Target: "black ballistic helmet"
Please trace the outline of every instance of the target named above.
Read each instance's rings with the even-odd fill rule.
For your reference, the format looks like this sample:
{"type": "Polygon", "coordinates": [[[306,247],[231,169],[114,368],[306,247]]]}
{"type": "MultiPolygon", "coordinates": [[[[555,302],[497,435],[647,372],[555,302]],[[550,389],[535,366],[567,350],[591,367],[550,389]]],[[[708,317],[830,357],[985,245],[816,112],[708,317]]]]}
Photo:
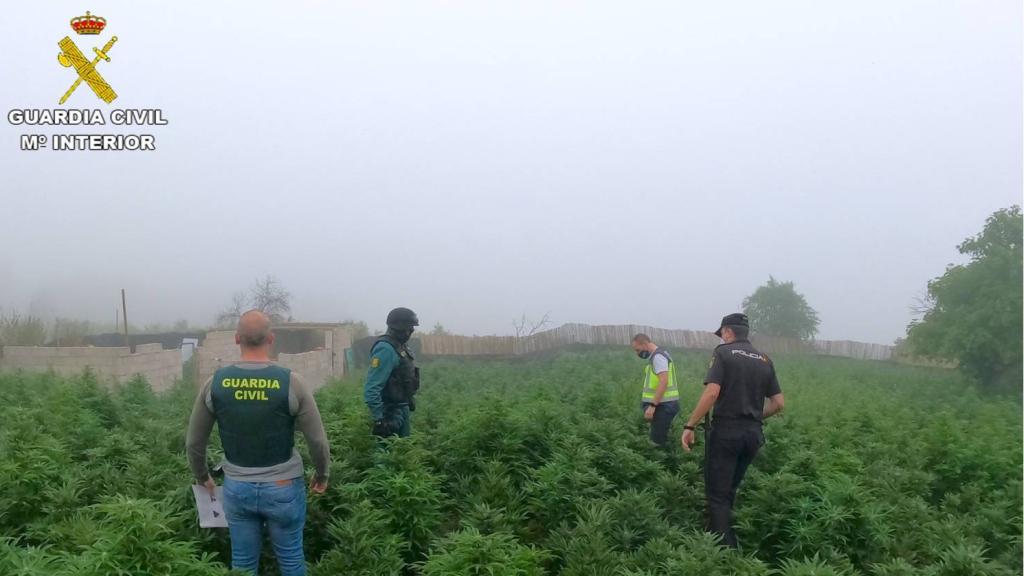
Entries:
{"type": "Polygon", "coordinates": [[[742,327],[749,327],[749,321],[747,315],[740,313],[733,313],[723,317],[719,329],[714,334],[719,337],[721,337],[722,327],[731,327],[735,326],[742,327]]]}
{"type": "Polygon", "coordinates": [[[399,330],[410,330],[419,325],[418,317],[411,309],[400,307],[390,311],[387,317],[386,323],[388,328],[399,330]]]}

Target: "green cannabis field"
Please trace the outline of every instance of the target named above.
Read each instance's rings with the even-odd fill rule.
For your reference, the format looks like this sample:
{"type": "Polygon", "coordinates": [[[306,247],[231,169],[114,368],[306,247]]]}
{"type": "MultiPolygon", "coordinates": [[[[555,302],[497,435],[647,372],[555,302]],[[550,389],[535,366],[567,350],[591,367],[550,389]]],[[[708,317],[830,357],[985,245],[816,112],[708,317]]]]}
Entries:
{"type": "MultiPolygon", "coordinates": [[[[331,439],[334,461],[328,494],[310,498],[305,544],[312,574],[535,575],[864,575],[1019,575],[1022,550],[1021,407],[1018,400],[984,396],[952,371],[823,358],[776,358],[788,410],[766,426],[768,441],[741,490],[737,512],[741,553],[726,551],[702,531],[703,491],[701,451],[660,453],[648,445],[638,408],[640,362],[626,350],[591,350],[520,361],[435,361],[424,365],[424,385],[411,439],[395,442],[386,453],[374,448],[358,378],[328,386],[316,395],[331,439]]],[[[183,446],[194,390],[190,383],[157,397],[139,380],[110,393],[89,374],[66,379],[50,375],[0,374],[0,575],[225,575],[230,554],[226,532],[197,528],[183,446]]],[[[685,411],[690,410],[699,392],[706,354],[679,353],[685,411]]],[[[276,574],[274,559],[265,551],[264,574],[276,574]]]]}

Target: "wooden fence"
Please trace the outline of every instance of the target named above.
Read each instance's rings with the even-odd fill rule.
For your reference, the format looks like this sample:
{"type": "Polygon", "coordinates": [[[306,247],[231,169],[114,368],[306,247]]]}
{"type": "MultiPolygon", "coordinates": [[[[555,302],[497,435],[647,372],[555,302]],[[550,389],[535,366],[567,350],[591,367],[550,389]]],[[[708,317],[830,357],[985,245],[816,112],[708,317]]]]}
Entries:
{"type": "Polygon", "coordinates": [[[510,356],[517,354],[516,338],[512,336],[478,336],[438,335],[425,334],[418,336],[422,342],[421,353],[426,355],[441,356],[475,356],[479,355],[510,356]]]}
{"type": "MultiPolygon", "coordinates": [[[[594,326],[583,324],[566,324],[560,327],[525,337],[517,338],[513,336],[490,336],[422,335],[422,353],[429,356],[512,356],[535,353],[558,348],[573,344],[616,345],[627,346],[636,333],[646,333],[658,344],[666,347],[711,350],[721,342],[711,331],[673,330],[637,325],[618,325],[594,326]]],[[[768,354],[789,353],[804,353],[874,360],[889,360],[892,356],[893,347],[884,345],[849,341],[832,341],[820,340],[807,342],[783,338],[753,335],[752,342],[761,350],[768,354]]]]}

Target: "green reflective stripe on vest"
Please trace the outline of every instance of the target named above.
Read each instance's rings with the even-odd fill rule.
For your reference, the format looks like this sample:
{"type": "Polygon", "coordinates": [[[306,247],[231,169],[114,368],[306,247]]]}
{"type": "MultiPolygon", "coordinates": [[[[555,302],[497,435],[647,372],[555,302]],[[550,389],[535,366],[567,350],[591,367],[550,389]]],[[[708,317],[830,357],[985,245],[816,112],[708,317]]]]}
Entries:
{"type": "MultiPolygon", "coordinates": [[[[653,370],[652,364],[649,362],[645,365],[643,375],[644,383],[642,397],[643,402],[653,403],[655,399],[657,389],[659,385],[658,375],[653,370]]],[[[676,377],[675,364],[673,360],[666,355],[669,360],[666,389],[662,397],[661,402],[673,401],[679,399],[679,391],[676,377]]]]}
{"type": "Polygon", "coordinates": [[[294,418],[291,414],[289,404],[290,370],[276,365],[271,365],[258,369],[245,369],[233,365],[216,370],[211,385],[211,397],[225,458],[233,465],[247,467],[267,467],[282,463],[292,458],[294,444],[294,418]]]}

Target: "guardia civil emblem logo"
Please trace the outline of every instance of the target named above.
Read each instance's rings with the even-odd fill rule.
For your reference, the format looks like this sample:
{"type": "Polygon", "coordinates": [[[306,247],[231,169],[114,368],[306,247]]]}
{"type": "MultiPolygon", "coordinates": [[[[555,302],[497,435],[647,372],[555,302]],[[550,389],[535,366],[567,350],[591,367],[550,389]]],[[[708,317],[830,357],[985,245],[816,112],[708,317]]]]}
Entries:
{"type": "MultiPolygon", "coordinates": [[[[112,36],[102,48],[92,47],[95,57],[90,61],[69,37],[65,36],[58,44],[60,51],[57,57],[59,64],[68,68],[74,68],[77,78],[61,98],[59,104],[63,105],[76,90],[83,81],[88,85],[98,98],[109,104],[117,98],[117,94],[98,71],[97,67],[100,61],[110,62],[109,52],[117,40],[117,36],[112,36]]],[[[107,23],[105,18],[92,15],[88,10],[85,15],[75,17],[70,20],[70,27],[79,35],[91,37],[100,35],[106,27],[107,23]]]]}
{"type": "MultiPolygon", "coordinates": [[[[108,25],[107,19],[87,11],[84,15],[71,18],[69,24],[76,36],[66,36],[58,41],[57,63],[69,70],[65,79],[72,84],[59,99],[60,106],[52,109],[12,109],[7,114],[7,122],[13,126],[105,126],[108,122],[117,127],[116,131],[92,133],[69,133],[59,129],[54,133],[22,133],[20,145],[22,151],[35,151],[47,149],[54,151],[77,151],[82,150],[111,151],[151,151],[156,149],[156,136],[152,133],[138,133],[124,132],[128,126],[165,126],[167,122],[161,109],[131,109],[113,108],[106,112],[91,104],[93,99],[85,93],[90,90],[98,98],[109,105],[117,99],[117,93],[100,72],[101,61],[111,62],[110,53],[119,37],[111,35],[104,44],[102,36],[108,25]],[[72,97],[78,98],[70,106],[63,107],[72,97]],[[90,89],[78,89],[84,84],[90,89]]],[[[55,76],[60,68],[53,67],[55,76]]],[[[107,72],[108,66],[103,66],[103,71],[107,72]]]]}

